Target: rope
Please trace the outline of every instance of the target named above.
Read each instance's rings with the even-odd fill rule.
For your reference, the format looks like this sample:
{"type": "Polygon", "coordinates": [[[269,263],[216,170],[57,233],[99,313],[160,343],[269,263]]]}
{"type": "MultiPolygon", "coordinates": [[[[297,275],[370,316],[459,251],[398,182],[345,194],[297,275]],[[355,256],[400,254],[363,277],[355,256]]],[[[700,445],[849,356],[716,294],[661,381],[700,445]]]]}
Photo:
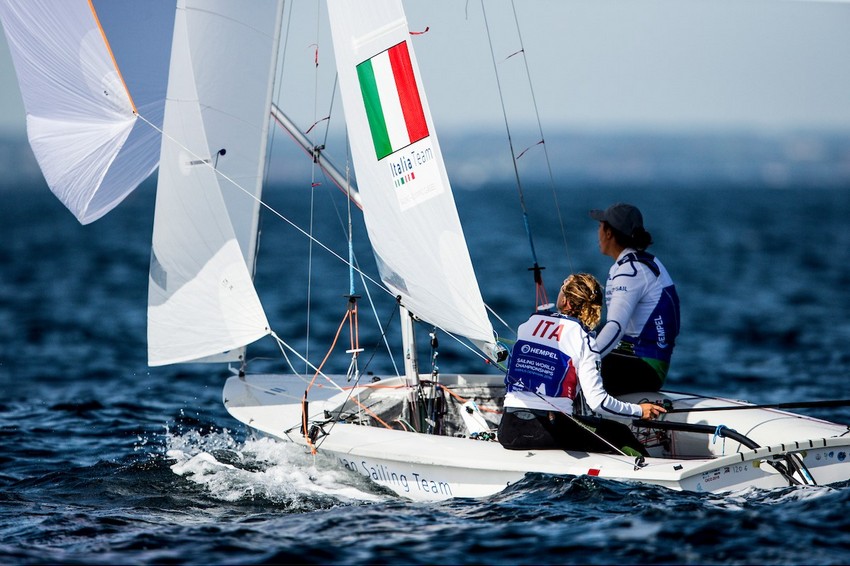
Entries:
{"type": "Polygon", "coordinates": [[[302,429],[306,443],[310,449],[312,454],[315,455],[317,450],[309,436],[308,426],[307,399],[308,392],[312,387],[322,368],[329,358],[335,347],[341,332],[347,320],[350,320],[352,310],[348,309],[341,322],[335,335],[331,345],[323,360],[316,369],[315,374],[306,388],[303,397],[301,405],[302,409],[302,429]]]}
{"type": "Polygon", "coordinates": [[[90,11],[101,37],[101,39],[112,63],[112,69],[119,79],[123,87],[124,92],[130,105],[134,115],[138,115],[138,110],[119,66],[117,63],[112,47],[104,30],[97,12],[91,0],[88,3],[90,11]]]}
{"type": "MultiPolygon", "coordinates": [[[[310,368],[316,370],[317,375],[321,375],[326,381],[341,392],[346,391],[343,387],[335,383],[330,377],[323,373],[322,373],[304,357],[291,346],[279,337],[273,330],[270,334],[276,341],[281,349],[285,348],[288,350],[302,361],[309,365],[310,368]]],[[[315,382],[314,378],[311,382],[315,382]]]]}
{"type": "MultiPolygon", "coordinates": [[[[456,399],[462,404],[466,403],[469,399],[464,398],[457,393],[453,391],[446,386],[440,385],[440,389],[444,391],[456,399]]],[[[502,411],[498,409],[494,409],[478,405],[479,410],[483,412],[487,412],[495,414],[502,414],[502,411]]]]}
{"type": "Polygon", "coordinates": [[[280,348],[280,351],[288,367],[289,367],[293,374],[297,375],[300,378],[307,384],[307,379],[302,376],[295,368],[294,365],[287,355],[285,350],[282,348],[280,348]]]}
{"type": "Polygon", "coordinates": [[[366,412],[370,414],[373,418],[383,426],[388,429],[392,429],[392,427],[379,417],[372,410],[361,403],[355,398],[349,398],[366,412]]]}
{"type": "Polygon", "coordinates": [[[725,455],[725,444],[726,436],[722,435],[722,431],[727,428],[726,426],[721,424],[716,427],[712,440],[712,445],[716,444],[718,437],[723,438],[722,449],[721,455],[725,455]]]}
{"type": "Polygon", "coordinates": [[[610,447],[617,453],[624,456],[630,456],[603,437],[601,435],[597,434],[595,430],[577,419],[572,415],[565,412],[543,396],[535,391],[530,391],[533,393],[539,398],[554,409],[554,411],[564,415],[574,422],[574,423],[583,428],[610,447]]]}
{"type": "Polygon", "coordinates": [[[340,324],[329,349],[321,363],[315,369],[315,373],[308,386],[307,391],[311,388],[317,378],[321,373],[321,369],[329,358],[335,347],[342,330],[346,322],[351,317],[351,311],[347,310],[340,324]]]}

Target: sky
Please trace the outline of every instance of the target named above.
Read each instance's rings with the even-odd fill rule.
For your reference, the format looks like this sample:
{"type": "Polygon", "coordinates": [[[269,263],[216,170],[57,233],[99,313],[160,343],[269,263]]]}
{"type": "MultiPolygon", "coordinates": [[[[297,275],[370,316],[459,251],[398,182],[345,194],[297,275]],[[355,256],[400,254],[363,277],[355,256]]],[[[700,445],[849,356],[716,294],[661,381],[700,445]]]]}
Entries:
{"type": "MultiPolygon", "coordinates": [[[[536,98],[544,124],[595,129],[787,128],[808,127],[850,128],[850,4],[751,0],[663,0],[651,1],[615,0],[527,2],[517,1],[517,14],[536,98]]],[[[477,76],[465,77],[461,65],[449,65],[432,73],[443,81],[477,91],[492,83],[492,65],[484,34],[475,32],[482,27],[480,2],[469,3],[468,36],[478,38],[468,46],[461,41],[441,54],[417,48],[423,74],[464,52],[477,58],[468,68],[479,69],[477,76]]],[[[518,57],[505,62],[503,57],[519,48],[512,22],[497,28],[493,21],[510,20],[509,2],[487,2],[487,10],[499,66],[506,76],[501,83],[526,84],[518,57]]],[[[406,3],[412,30],[428,24],[427,2],[406,3]]],[[[452,88],[428,91],[436,121],[438,107],[450,106],[452,88]]],[[[458,28],[462,25],[466,2],[454,2],[445,13],[458,28]]],[[[463,112],[480,111],[482,122],[494,113],[492,101],[463,112]]],[[[429,33],[440,33],[435,21],[429,33]]],[[[464,119],[459,115],[452,118],[455,123],[464,119]]],[[[518,100],[517,106],[533,106],[518,100]]]]}
{"type": "MultiPolygon", "coordinates": [[[[569,128],[595,131],[628,130],[758,130],[825,129],[850,131],[850,3],[776,0],[517,0],[516,15],[528,65],[527,71],[520,56],[506,58],[521,47],[509,0],[487,0],[485,10],[509,122],[535,126],[535,103],[542,123],[551,130],[569,128]]],[[[480,2],[457,0],[404,0],[411,30],[428,32],[413,39],[434,121],[444,132],[504,128],[504,118],[480,2]]],[[[316,108],[330,104],[327,95],[293,96],[294,88],[316,81],[312,67],[313,43],[320,46],[320,74],[332,73],[332,54],[326,23],[316,24],[317,3],[297,0],[292,5],[293,24],[286,44],[287,60],[302,60],[300,65],[287,63],[283,92],[297,115],[320,115],[316,108]]],[[[0,43],[0,134],[24,134],[24,114],[5,40],[0,43]]]]}

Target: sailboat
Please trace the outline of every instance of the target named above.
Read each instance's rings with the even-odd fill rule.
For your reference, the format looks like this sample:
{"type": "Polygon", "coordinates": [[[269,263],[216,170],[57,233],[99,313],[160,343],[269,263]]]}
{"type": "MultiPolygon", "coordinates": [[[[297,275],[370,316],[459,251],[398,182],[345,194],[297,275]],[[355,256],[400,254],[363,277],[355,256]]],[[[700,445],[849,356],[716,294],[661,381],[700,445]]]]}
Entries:
{"type": "MultiPolygon", "coordinates": [[[[421,373],[416,355],[416,321],[421,320],[463,340],[498,368],[507,351],[496,338],[470,259],[400,0],[328,0],[327,4],[357,186],[345,175],[335,174],[336,181],[362,209],[383,292],[397,302],[402,328],[404,371],[392,376],[364,376],[356,369],[360,346],[352,330],[349,374],[331,377],[274,331],[253,283],[269,123],[281,123],[323,168],[333,172],[331,163],[272,101],[283,8],[281,0],[177,0],[127,4],[94,0],[1,0],[0,13],[26,106],[29,140],[51,190],[84,223],[95,221],[113,208],[159,167],[150,267],[148,307],[148,361],[151,366],[203,361],[230,364],[233,375],[224,382],[223,403],[230,415],[257,433],[305,447],[324,463],[364,476],[405,498],[424,501],[492,495],[532,473],[593,476],[683,490],[716,492],[795,485],[826,485],[850,480],[848,427],[771,407],[671,391],[628,394],[624,401],[656,400],[673,409],[662,422],[626,421],[646,447],[650,457],[551,450],[508,451],[495,441],[504,393],[503,374],[421,373]],[[301,358],[310,371],[303,375],[250,373],[245,348],[260,339],[275,340],[281,350],[301,358]],[[133,58],[132,44],[163,45],[133,58]]],[[[358,296],[350,285],[346,323],[356,322],[358,296]]]]}

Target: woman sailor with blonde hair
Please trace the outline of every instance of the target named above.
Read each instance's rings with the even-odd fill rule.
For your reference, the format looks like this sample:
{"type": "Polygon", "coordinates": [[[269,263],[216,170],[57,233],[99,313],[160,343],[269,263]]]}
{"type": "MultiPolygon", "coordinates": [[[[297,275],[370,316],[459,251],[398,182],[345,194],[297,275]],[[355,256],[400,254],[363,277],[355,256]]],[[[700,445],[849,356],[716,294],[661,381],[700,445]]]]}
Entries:
{"type": "Polygon", "coordinates": [[[592,330],[601,320],[602,290],[598,281],[590,274],[577,273],[564,280],[557,301],[558,315],[534,314],[518,328],[518,340],[512,349],[505,381],[506,385],[505,409],[498,433],[499,442],[507,449],[560,449],[599,452],[625,452],[647,454],[626,425],[609,420],[574,416],[574,400],[581,391],[587,404],[598,415],[651,419],[666,411],[661,407],[650,403],[634,404],[620,401],[605,392],[600,374],[600,358],[592,330]]]}

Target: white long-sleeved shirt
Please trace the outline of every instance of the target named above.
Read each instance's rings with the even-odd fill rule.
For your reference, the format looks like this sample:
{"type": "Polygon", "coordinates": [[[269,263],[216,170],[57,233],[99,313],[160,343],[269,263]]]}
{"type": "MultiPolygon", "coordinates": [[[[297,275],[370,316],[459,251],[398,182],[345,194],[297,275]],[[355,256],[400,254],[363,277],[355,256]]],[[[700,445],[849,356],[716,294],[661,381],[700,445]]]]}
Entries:
{"type": "Polygon", "coordinates": [[[658,259],[648,254],[657,268],[658,275],[646,264],[637,259],[638,252],[632,248],[625,248],[611,267],[606,285],[606,321],[596,337],[600,355],[605,356],[623,340],[634,344],[636,355],[669,362],[679,329],[679,301],[675,286],[666,269],[658,259]]]}
{"type": "Polygon", "coordinates": [[[507,387],[505,406],[545,410],[556,410],[572,415],[574,400],[579,391],[583,392],[585,400],[591,409],[602,414],[640,417],[643,409],[637,404],[623,402],[611,396],[605,391],[599,369],[601,360],[595,338],[576,320],[567,316],[535,314],[518,328],[518,338],[512,350],[505,382],[507,387]]]}

